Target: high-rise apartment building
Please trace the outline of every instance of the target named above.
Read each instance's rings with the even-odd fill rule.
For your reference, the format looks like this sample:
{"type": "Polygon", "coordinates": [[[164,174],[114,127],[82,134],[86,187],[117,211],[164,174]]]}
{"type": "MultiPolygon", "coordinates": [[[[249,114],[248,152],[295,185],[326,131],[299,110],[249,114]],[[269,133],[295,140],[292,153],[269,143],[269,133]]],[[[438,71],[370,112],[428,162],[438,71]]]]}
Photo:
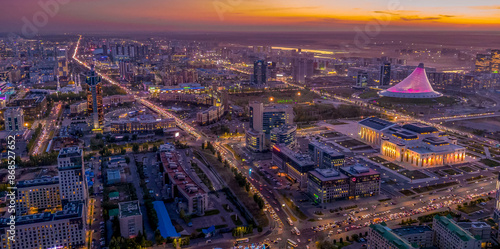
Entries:
{"type": "Polygon", "coordinates": [[[60,192],[61,198],[63,205],[67,202],[76,201],[81,201],[86,203],[88,193],[87,189],[87,185],[85,177],[84,170],[83,150],[76,146],[74,147],[67,147],[60,150],[58,157],[58,164],[60,187],[60,192]]]}
{"type": "Polygon", "coordinates": [[[88,110],[87,112],[91,117],[92,126],[93,130],[98,132],[101,131],[104,123],[103,95],[102,88],[101,77],[97,75],[95,71],[93,65],[91,70],[88,74],[86,78],[86,83],[88,84],[87,93],[87,106],[88,110]]]}
{"type": "Polygon", "coordinates": [[[495,207],[493,215],[494,220],[497,222],[499,222],[500,220],[500,174],[496,182],[496,198],[495,207]]]}
{"type": "Polygon", "coordinates": [[[494,49],[496,50],[491,50],[491,58],[490,69],[492,73],[500,73],[500,49],[494,49]]]}
{"type": "Polygon", "coordinates": [[[23,110],[21,107],[9,107],[4,110],[4,114],[5,130],[8,131],[21,131],[26,129],[26,127],[24,123],[24,119],[23,110]]]}
{"type": "Polygon", "coordinates": [[[260,102],[252,102],[249,104],[250,112],[250,128],[257,131],[264,132],[267,136],[273,128],[276,128],[286,124],[292,124],[294,119],[293,108],[287,105],[275,105],[265,106],[260,102]]]}
{"type": "Polygon", "coordinates": [[[262,85],[266,83],[267,79],[267,63],[263,60],[258,60],[254,62],[254,71],[252,77],[252,83],[255,85],[262,85]]]}
{"type": "Polygon", "coordinates": [[[127,238],[132,238],[136,237],[139,233],[143,233],[143,227],[142,216],[139,203],[138,201],[132,201],[128,202],[123,202],[118,204],[119,208],[119,215],[120,233],[122,237],[127,238]]]}
{"type": "Polygon", "coordinates": [[[412,244],[397,234],[384,223],[386,222],[383,222],[379,224],[374,224],[370,225],[370,228],[368,234],[368,248],[371,249],[415,249],[420,248],[416,244],[412,244]]]}
{"type": "Polygon", "coordinates": [[[477,54],[476,57],[475,67],[476,67],[475,71],[478,72],[488,72],[490,71],[491,55],[489,54],[477,54]]]}
{"type": "Polygon", "coordinates": [[[35,214],[45,210],[53,210],[61,208],[60,190],[59,181],[57,177],[53,178],[45,178],[30,180],[22,181],[18,182],[17,187],[17,196],[16,211],[20,214],[35,214]]]}
{"type": "Polygon", "coordinates": [[[382,86],[386,86],[390,85],[391,77],[391,63],[387,63],[387,62],[382,65],[381,66],[380,73],[380,77],[379,84],[382,86]]]}
{"type": "Polygon", "coordinates": [[[449,217],[436,215],[434,218],[432,227],[434,231],[434,244],[439,248],[446,248],[469,249],[477,249],[481,248],[481,240],[474,237],[472,234],[461,227],[453,220],[449,217]]]}
{"type": "Polygon", "coordinates": [[[61,248],[83,248],[86,244],[86,216],[84,204],[76,202],[71,202],[64,206],[63,210],[55,213],[48,212],[37,214],[21,216],[17,216],[15,227],[16,231],[15,242],[8,240],[6,231],[10,227],[7,223],[9,220],[5,218],[0,218],[0,248],[19,249],[61,248]]]}

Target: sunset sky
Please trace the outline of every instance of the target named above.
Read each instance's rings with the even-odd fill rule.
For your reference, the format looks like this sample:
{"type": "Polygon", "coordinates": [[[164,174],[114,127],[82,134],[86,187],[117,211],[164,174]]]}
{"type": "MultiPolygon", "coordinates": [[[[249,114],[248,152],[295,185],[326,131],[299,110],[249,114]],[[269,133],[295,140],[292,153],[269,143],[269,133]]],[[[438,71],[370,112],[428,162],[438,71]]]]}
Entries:
{"type": "Polygon", "coordinates": [[[329,0],[218,0],[73,0],[10,0],[1,2],[0,21],[0,31],[20,33],[27,19],[32,23],[39,33],[73,32],[96,32],[187,31],[351,31],[357,28],[363,28],[376,19],[384,21],[381,29],[385,31],[404,30],[489,30],[500,31],[500,2],[488,0],[467,1],[463,0],[351,0],[345,1],[329,0]],[[44,13],[49,13],[39,3],[61,2],[50,15],[45,25],[43,18],[44,13]],[[38,22],[32,20],[38,18],[38,22]]]}

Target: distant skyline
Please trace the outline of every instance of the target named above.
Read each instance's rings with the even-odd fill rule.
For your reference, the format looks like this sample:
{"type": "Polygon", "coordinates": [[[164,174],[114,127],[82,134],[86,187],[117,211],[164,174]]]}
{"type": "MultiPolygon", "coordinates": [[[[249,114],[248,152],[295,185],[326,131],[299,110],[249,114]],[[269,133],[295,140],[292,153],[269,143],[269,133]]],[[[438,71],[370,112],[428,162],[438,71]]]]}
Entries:
{"type": "Polygon", "coordinates": [[[222,32],[231,31],[352,31],[356,28],[364,29],[367,24],[375,24],[378,19],[382,24],[378,27],[383,31],[429,30],[474,31],[500,31],[500,2],[488,0],[469,1],[459,0],[421,0],[417,1],[407,0],[354,0],[348,1],[314,0],[258,0],[252,1],[242,0],[88,0],[42,0],[38,1],[3,1],[0,19],[0,29],[4,32],[21,33],[25,30],[33,30],[41,34],[73,32],[145,32],[200,31],[222,32]],[[44,4],[51,7],[44,8],[44,4]]]}

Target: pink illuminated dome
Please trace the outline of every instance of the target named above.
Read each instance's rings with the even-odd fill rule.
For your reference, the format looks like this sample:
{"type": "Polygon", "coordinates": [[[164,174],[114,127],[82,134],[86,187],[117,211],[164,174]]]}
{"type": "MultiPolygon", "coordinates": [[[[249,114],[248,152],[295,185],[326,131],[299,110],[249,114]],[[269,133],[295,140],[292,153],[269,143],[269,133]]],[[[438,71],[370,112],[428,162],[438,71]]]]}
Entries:
{"type": "Polygon", "coordinates": [[[421,62],[416,69],[405,79],[396,85],[386,90],[379,92],[379,95],[383,97],[408,98],[435,98],[443,96],[441,93],[434,91],[427,77],[423,62],[422,64],[421,62]]]}

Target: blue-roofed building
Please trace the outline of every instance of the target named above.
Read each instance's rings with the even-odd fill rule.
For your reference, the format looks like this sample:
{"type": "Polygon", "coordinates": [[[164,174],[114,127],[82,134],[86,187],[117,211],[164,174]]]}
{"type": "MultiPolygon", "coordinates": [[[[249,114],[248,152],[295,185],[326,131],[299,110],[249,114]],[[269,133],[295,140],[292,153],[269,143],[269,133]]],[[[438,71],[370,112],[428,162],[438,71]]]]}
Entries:
{"type": "Polygon", "coordinates": [[[158,224],[159,228],[158,228],[162,237],[166,238],[173,237],[180,237],[180,234],[176,232],[176,230],[172,223],[168,213],[165,206],[164,202],[160,201],[154,201],[153,204],[158,217],[158,224]]]}

